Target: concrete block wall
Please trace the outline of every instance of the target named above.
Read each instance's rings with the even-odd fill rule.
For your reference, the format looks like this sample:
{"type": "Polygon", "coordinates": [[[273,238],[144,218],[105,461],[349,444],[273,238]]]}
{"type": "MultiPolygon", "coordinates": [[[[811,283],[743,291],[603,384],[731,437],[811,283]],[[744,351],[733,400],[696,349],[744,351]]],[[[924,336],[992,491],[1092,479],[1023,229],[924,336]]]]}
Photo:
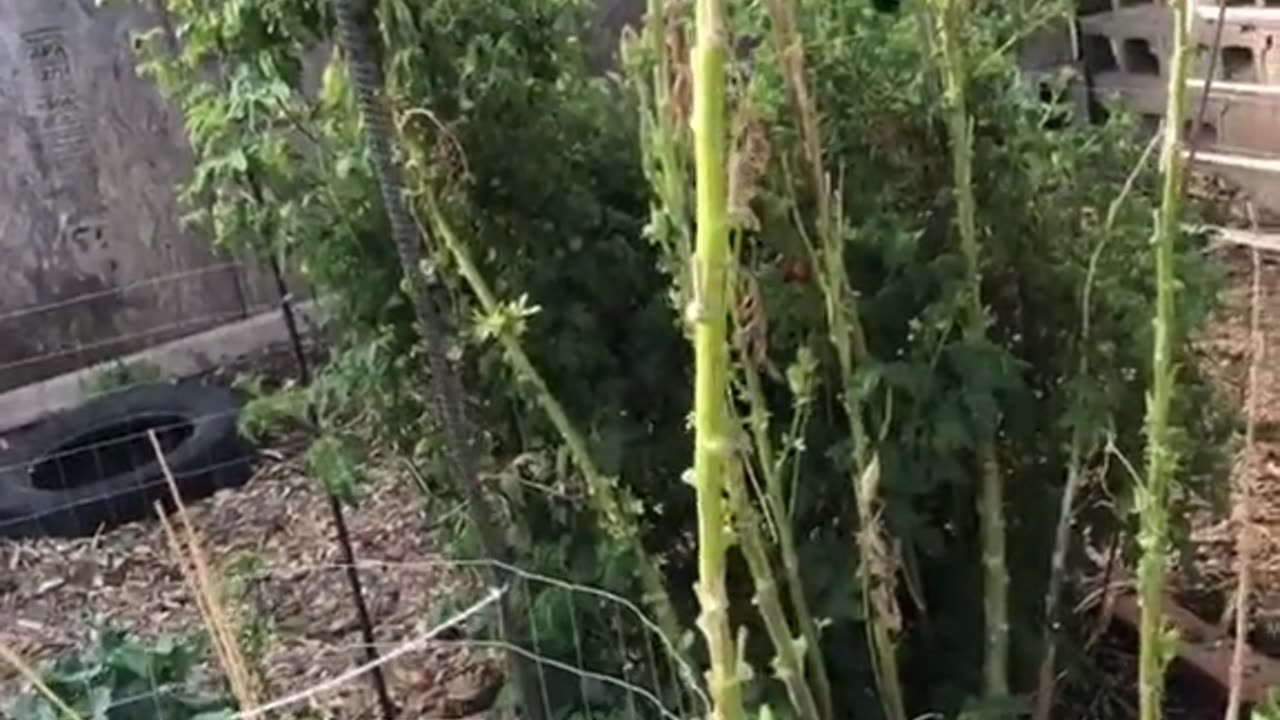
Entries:
{"type": "MultiPolygon", "coordinates": [[[[1206,77],[1213,65],[1213,81],[1203,125],[1184,128],[1200,147],[1228,152],[1267,156],[1280,153],[1280,0],[1228,2],[1216,63],[1210,56],[1217,30],[1218,5],[1198,4],[1193,32],[1198,48],[1191,68],[1194,81],[1188,90],[1194,109],[1198,110],[1206,77]]],[[[1122,102],[1157,124],[1163,115],[1168,82],[1165,65],[1171,40],[1171,17],[1164,2],[1130,2],[1080,18],[1082,52],[1094,79],[1095,95],[1104,103],[1122,102]]]]}

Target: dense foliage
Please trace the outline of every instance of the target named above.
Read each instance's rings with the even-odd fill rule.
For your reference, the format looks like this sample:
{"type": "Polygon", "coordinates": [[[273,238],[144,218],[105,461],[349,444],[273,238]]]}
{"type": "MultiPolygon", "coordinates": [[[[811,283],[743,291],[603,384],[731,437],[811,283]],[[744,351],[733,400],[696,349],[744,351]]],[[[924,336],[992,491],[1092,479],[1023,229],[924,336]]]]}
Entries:
{"type": "MultiPolygon", "coordinates": [[[[956,250],[942,102],[917,18],[853,1],[802,3],[801,23],[828,161],[841,182],[843,253],[868,353],[855,379],[880,455],[883,516],[902,576],[903,624],[896,635],[912,712],[957,712],[978,687],[982,623],[973,448],[994,439],[1007,477],[1014,668],[1035,667],[1057,499],[1073,446],[1093,471],[1081,512],[1092,543],[1127,525],[1131,478],[1114,454],[1140,459],[1153,297],[1149,241],[1156,172],[1139,163],[1144,144],[1126,118],[1047,129],[1061,111],[1028,91],[1006,52],[1030,21],[1005,3],[990,2],[966,39],[978,66],[972,76],[975,170],[988,340],[961,333],[963,268],[956,250]]],[[[497,295],[509,301],[524,295],[539,310],[523,320],[522,341],[553,392],[588,438],[595,461],[640,500],[649,546],[663,558],[671,592],[692,619],[692,492],[680,480],[688,464],[689,359],[680,323],[680,278],[670,250],[688,221],[654,199],[647,181],[639,85],[587,74],[581,42],[588,8],[577,0],[383,2],[377,3],[390,96],[404,121],[405,143],[424,159],[413,179],[436,189],[497,295]]],[[[281,257],[325,297],[336,358],[306,394],[321,410],[312,457],[317,473],[357,495],[361,448],[393,448],[423,467],[435,493],[452,492],[441,472],[410,316],[339,54],[317,78],[317,52],[331,33],[328,3],[317,0],[225,0],[214,14],[192,0],[168,0],[181,50],[174,56],[160,34],[143,44],[146,70],[182,110],[198,163],[185,197],[215,239],[281,257]]],[[[819,618],[840,717],[878,713],[857,588],[856,511],[849,487],[850,431],[840,409],[841,378],[825,336],[824,297],[794,218],[812,215],[814,202],[797,179],[798,130],[764,11],[744,5],[733,18],[735,46],[752,49],[732,75],[736,157],[754,167],[740,245],[742,269],[759,287],[772,433],[791,447],[790,517],[798,532],[805,593],[819,618]],[[799,404],[798,379],[814,396],[799,404]]],[[[514,379],[446,249],[433,246],[431,272],[457,331],[452,353],[465,373],[495,475],[513,474],[512,458],[541,458],[532,481],[565,494],[524,493],[516,507],[522,564],[547,573],[634,594],[634,567],[586,511],[558,435],[514,379]]],[[[1179,395],[1183,487],[1204,487],[1217,476],[1226,424],[1196,374],[1186,341],[1210,309],[1216,279],[1193,241],[1180,246],[1177,345],[1189,392],[1179,395]]],[[[534,615],[555,654],[573,654],[572,631],[610,638],[607,617],[572,620],[558,595],[545,595],[534,615]]],[[[734,621],[750,627],[748,661],[763,669],[771,653],[747,603],[739,602],[734,621]]],[[[776,682],[757,671],[747,700],[786,706],[776,682]]],[[[631,81],[646,77],[656,59],[638,51],[628,66],[631,81]]],[[[303,416],[297,394],[269,400],[277,414],[303,416]]],[[[747,572],[737,563],[730,571],[731,594],[748,597],[747,572]]],[[[597,641],[591,663],[606,667],[622,660],[597,641]]],[[[1012,686],[1027,689],[1035,678],[1018,675],[1012,686]]]]}

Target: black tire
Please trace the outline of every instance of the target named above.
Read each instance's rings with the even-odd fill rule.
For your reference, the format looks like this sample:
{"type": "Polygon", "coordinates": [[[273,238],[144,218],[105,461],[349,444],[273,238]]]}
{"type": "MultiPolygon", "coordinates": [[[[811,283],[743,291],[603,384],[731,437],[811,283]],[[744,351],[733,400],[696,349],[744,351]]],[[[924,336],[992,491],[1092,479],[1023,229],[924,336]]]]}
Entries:
{"type": "Polygon", "coordinates": [[[15,447],[0,455],[0,537],[81,537],[154,515],[154,502],[171,503],[167,482],[151,445],[149,431],[154,430],[184,501],[207,497],[220,489],[244,485],[250,474],[248,449],[237,433],[238,404],[229,390],[193,385],[146,384],[95,399],[76,408],[46,419],[15,447]]]}

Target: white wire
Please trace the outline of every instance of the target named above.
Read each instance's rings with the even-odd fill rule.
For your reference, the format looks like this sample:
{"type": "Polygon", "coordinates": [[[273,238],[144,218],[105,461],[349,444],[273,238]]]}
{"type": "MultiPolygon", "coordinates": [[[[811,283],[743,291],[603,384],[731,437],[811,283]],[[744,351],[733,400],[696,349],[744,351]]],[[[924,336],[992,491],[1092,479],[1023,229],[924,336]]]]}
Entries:
{"type": "Polygon", "coordinates": [[[409,653],[420,649],[441,633],[463,623],[483,610],[499,601],[507,591],[507,586],[491,589],[483,599],[452,617],[390,651],[375,660],[367,662],[335,677],[293,694],[278,699],[251,709],[242,711],[232,716],[233,720],[250,720],[287,706],[297,704],[340,686],[373,669],[409,653]]]}
{"type": "MultiPolygon", "coordinates": [[[[571,592],[576,592],[618,604],[628,610],[658,641],[667,651],[667,655],[687,687],[709,713],[711,706],[710,698],[697,680],[697,674],[662,630],[640,607],[627,598],[600,588],[575,583],[535,572],[498,560],[486,558],[464,559],[440,557],[417,561],[393,561],[374,559],[362,559],[353,565],[333,562],[317,563],[302,563],[291,565],[291,569],[302,572],[321,570],[342,570],[352,567],[363,570],[376,569],[422,570],[440,567],[463,568],[496,568],[522,579],[539,583],[571,592]]],[[[259,576],[264,578],[271,577],[267,571],[259,576]]]]}
{"type": "Polygon", "coordinates": [[[241,262],[233,261],[173,273],[149,278],[132,283],[77,295],[72,297],[6,312],[0,314],[0,323],[29,315],[41,313],[105,297],[117,296],[141,288],[186,279],[204,274],[245,267],[241,262]]]}

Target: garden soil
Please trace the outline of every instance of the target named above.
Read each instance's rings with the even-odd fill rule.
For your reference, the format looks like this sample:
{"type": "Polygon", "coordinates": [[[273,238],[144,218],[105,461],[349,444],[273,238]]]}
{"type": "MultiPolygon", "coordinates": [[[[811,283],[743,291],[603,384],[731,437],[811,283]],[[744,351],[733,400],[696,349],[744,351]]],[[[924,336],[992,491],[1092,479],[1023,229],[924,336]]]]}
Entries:
{"type": "MultiPolygon", "coordinates": [[[[242,490],[226,491],[187,508],[212,568],[232,599],[227,610],[238,617],[248,664],[258,670],[264,699],[291,694],[349,670],[365,661],[358,624],[335,536],[328,500],[318,482],[304,471],[301,439],[283,440],[262,453],[254,479],[242,490]]],[[[159,523],[142,521],[89,539],[0,541],[0,641],[34,665],[83,650],[89,643],[89,629],[104,621],[148,641],[166,635],[180,638],[204,633],[199,611],[159,523]]],[[[428,533],[421,492],[406,472],[377,469],[356,503],[346,513],[357,557],[368,564],[360,570],[380,646],[386,650],[412,639],[444,616],[440,609],[464,606],[485,594],[474,575],[444,561],[428,533]]],[[[386,667],[392,694],[407,717],[450,717],[464,712],[470,696],[493,685],[498,670],[488,653],[440,640],[400,657],[386,667]]],[[[374,718],[380,716],[366,677],[361,677],[273,717],[374,718]]],[[[0,662],[0,704],[15,697],[24,685],[11,668],[0,662]]]]}

